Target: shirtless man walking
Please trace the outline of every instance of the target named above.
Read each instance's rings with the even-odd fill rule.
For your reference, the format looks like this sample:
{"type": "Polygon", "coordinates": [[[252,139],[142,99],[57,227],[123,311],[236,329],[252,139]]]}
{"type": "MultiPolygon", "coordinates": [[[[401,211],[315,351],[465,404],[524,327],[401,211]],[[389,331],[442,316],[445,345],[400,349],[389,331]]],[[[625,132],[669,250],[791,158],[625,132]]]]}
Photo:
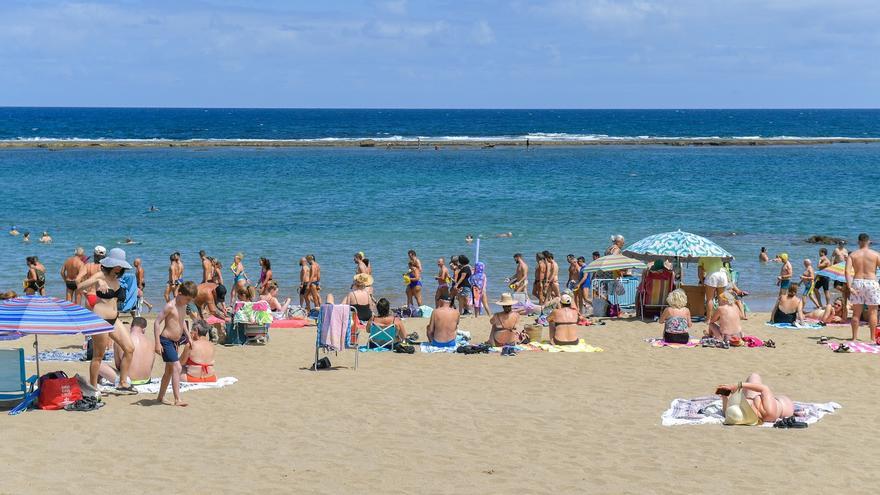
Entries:
{"type": "Polygon", "coordinates": [[[299,275],[300,280],[299,293],[299,305],[305,309],[307,314],[310,310],[310,300],[308,296],[308,293],[311,280],[311,270],[306,257],[302,257],[299,261],[300,270],[299,275]]]}
{"type": "Polygon", "coordinates": [[[320,286],[321,276],[321,267],[317,262],[314,255],[310,253],[306,258],[310,268],[310,282],[308,292],[308,296],[315,308],[320,308],[321,306],[320,286]]]}
{"type": "Polygon", "coordinates": [[[534,284],[532,294],[534,296],[538,299],[540,305],[544,304],[545,289],[544,284],[546,280],[547,272],[547,265],[543,255],[541,252],[536,253],[536,268],[534,278],[534,284]]]}
{"type": "Polygon", "coordinates": [[[164,296],[167,303],[175,296],[175,295],[178,288],[183,281],[182,279],[184,272],[184,266],[180,258],[180,253],[176,252],[170,255],[169,276],[164,296]]]}
{"type": "MultiPolygon", "coordinates": [[[[101,267],[100,262],[106,255],[106,248],[99,245],[94,248],[92,260],[91,262],[85,264],[80,270],[76,278],[77,285],[79,284],[86,280],[87,280],[100,271],[101,267]]],[[[86,308],[91,309],[96,301],[95,291],[96,289],[96,285],[92,285],[88,290],[86,297],[86,308]]]]}
{"type": "Polygon", "coordinates": [[[66,289],[65,299],[76,304],[80,304],[80,294],[76,291],[77,285],[77,277],[84,265],[81,259],[84,252],[83,247],[77,247],[73,255],[66,260],[62,266],[60,274],[65,283],[66,289]]]}
{"type": "Polygon", "coordinates": [[[560,290],[558,277],[559,273],[559,266],[554,257],[553,253],[546,251],[542,252],[546,261],[547,271],[545,289],[545,301],[560,296],[560,290]]]}
{"type": "Polygon", "coordinates": [[[203,274],[201,283],[211,282],[214,270],[212,259],[206,255],[206,251],[200,249],[199,253],[203,274]]]}
{"type": "Polygon", "coordinates": [[[516,264],[516,269],[514,274],[509,283],[511,290],[516,293],[523,293],[527,292],[528,276],[528,264],[525,262],[521,253],[516,253],[513,257],[516,264]]]}
{"type": "Polygon", "coordinates": [[[180,378],[182,367],[179,361],[178,348],[181,343],[185,344],[188,340],[185,337],[186,326],[184,321],[187,305],[197,296],[198,290],[194,282],[189,281],[181,284],[175,295],[174,299],[167,303],[157,317],[154,323],[154,332],[155,352],[162,356],[165,366],[157,398],[160,403],[172,405],[164,400],[169,382],[171,382],[174,399],[173,405],[180,406],[187,406],[187,403],[180,400],[180,378]]]}
{"type": "Polygon", "coordinates": [[[580,279],[580,266],[576,257],[572,254],[568,254],[566,259],[569,264],[568,269],[568,278],[566,286],[568,290],[574,290],[577,284],[580,279]]]}
{"type": "Polygon", "coordinates": [[[437,263],[439,269],[438,274],[435,278],[436,281],[437,279],[438,287],[435,294],[435,308],[439,307],[441,297],[449,295],[450,285],[452,278],[443,258],[438,258],[437,263]]]}
{"type": "Polygon", "coordinates": [[[851,320],[853,341],[857,341],[859,325],[864,305],[868,307],[868,318],[869,338],[878,339],[874,333],[877,326],[877,309],[880,302],[880,287],[878,283],[876,273],[880,265],[880,253],[869,248],[871,241],[867,233],[861,233],[858,238],[859,244],[859,249],[849,254],[846,259],[846,284],[849,295],[849,300],[853,306],[853,315],[851,320]]]}

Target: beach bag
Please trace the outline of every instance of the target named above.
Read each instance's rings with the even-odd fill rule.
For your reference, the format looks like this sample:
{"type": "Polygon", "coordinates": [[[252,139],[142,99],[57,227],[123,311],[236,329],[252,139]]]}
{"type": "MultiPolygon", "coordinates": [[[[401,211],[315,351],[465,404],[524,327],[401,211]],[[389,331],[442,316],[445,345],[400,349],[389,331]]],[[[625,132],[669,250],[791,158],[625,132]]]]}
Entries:
{"type": "Polygon", "coordinates": [[[62,409],[67,405],[82,399],[82,393],[77,379],[68,377],[64,371],[56,371],[41,376],[39,380],[39,389],[38,408],[46,410],[57,410],[62,409]]]}
{"type": "Polygon", "coordinates": [[[620,305],[618,304],[609,304],[607,307],[607,316],[610,317],[615,318],[619,316],[620,314],[620,305]]]}

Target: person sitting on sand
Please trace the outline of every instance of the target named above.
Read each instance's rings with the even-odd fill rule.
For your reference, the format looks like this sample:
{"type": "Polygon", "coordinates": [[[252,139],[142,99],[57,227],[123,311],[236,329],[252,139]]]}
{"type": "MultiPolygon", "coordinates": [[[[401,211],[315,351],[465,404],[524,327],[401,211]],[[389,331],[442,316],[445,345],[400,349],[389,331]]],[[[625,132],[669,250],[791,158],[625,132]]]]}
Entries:
{"type": "MultiPolygon", "coordinates": [[[[143,317],[137,317],[132,320],[129,330],[131,342],[134,348],[131,363],[128,369],[128,380],[133,385],[138,385],[149,383],[153,366],[156,357],[151,340],[146,339],[145,330],[148,322],[143,317]]],[[[115,368],[102,361],[98,372],[100,377],[115,384],[118,378],[118,372],[121,368],[124,353],[118,343],[113,342],[115,368]]]]}
{"type": "Polygon", "coordinates": [[[689,331],[693,325],[690,311],[687,307],[687,297],[685,292],[681,289],[675,289],[668,294],[666,301],[668,305],[662,313],[659,319],[659,323],[663,326],[663,341],[670,343],[688,344],[689,340],[689,331]]]}
{"type": "Polygon", "coordinates": [[[208,316],[214,316],[221,319],[226,319],[226,315],[225,311],[221,310],[220,305],[225,299],[226,293],[225,287],[219,285],[211,282],[207,282],[198,285],[198,292],[193,302],[195,305],[200,318],[204,318],[208,316]]]}
{"type": "Polygon", "coordinates": [[[267,293],[260,296],[260,299],[268,302],[270,311],[284,315],[290,305],[291,299],[288,297],[282,305],[277,298],[278,290],[278,286],[276,282],[272,281],[267,286],[267,293]]]}
{"type": "Polygon", "coordinates": [[[233,301],[233,308],[237,302],[252,302],[256,300],[257,296],[256,289],[252,286],[248,285],[243,287],[239,285],[236,285],[234,290],[233,301]]]}
{"type": "Polygon", "coordinates": [[[51,244],[53,241],[52,237],[51,237],[47,231],[43,231],[41,237],[39,238],[39,242],[45,244],[51,244]]]}
{"type": "Polygon", "coordinates": [[[438,347],[455,347],[456,341],[456,334],[460,318],[459,312],[451,307],[451,296],[445,296],[440,299],[440,306],[433,311],[426,329],[428,341],[431,345],[438,347]]]}
{"type": "Polygon", "coordinates": [[[386,329],[393,325],[396,331],[395,343],[400,342],[404,342],[406,338],[405,328],[403,320],[391,313],[390,302],[385,298],[380,298],[376,304],[376,312],[367,322],[366,327],[368,331],[375,325],[381,330],[386,329]]]}
{"type": "Polygon", "coordinates": [[[577,326],[580,315],[578,311],[573,305],[573,297],[567,293],[560,296],[559,306],[551,312],[547,319],[549,325],[550,343],[556,345],[564,346],[577,345],[579,341],[577,333],[577,326]]]}
{"type": "Polygon", "coordinates": [[[190,333],[190,340],[186,345],[180,356],[180,360],[183,364],[180,382],[208,383],[217,381],[214,367],[215,361],[215,350],[213,345],[207,337],[210,331],[210,326],[203,320],[195,320],[190,333]]]}
{"type": "Polygon", "coordinates": [[[366,287],[373,285],[373,277],[365,273],[358,273],[353,278],[353,288],[343,300],[341,304],[346,304],[354,308],[360,322],[367,322],[371,320],[373,316],[371,305],[371,296],[366,287]]]}
{"type": "MultiPolygon", "coordinates": [[[[503,293],[500,300],[494,303],[502,307],[502,311],[493,314],[490,320],[491,328],[488,341],[489,346],[496,347],[507,345],[517,345],[520,341],[520,333],[517,329],[519,322],[520,314],[512,310],[513,306],[516,302],[510,293],[503,293]]],[[[565,338],[570,338],[569,332],[567,329],[565,338]]],[[[567,324],[569,320],[564,320],[563,323],[567,324]]]]}
{"type": "Polygon", "coordinates": [[[844,302],[841,297],[837,297],[832,304],[827,305],[824,309],[817,309],[805,315],[809,318],[817,320],[821,323],[827,324],[832,323],[844,323],[848,320],[849,309],[844,306],[844,302]]]}
{"type": "Polygon", "coordinates": [[[741,317],[741,313],[734,303],[734,298],[729,292],[722,292],[718,298],[719,306],[713,313],[708,322],[708,335],[714,338],[728,342],[733,335],[742,339],[741,317]]]}
{"type": "Polygon", "coordinates": [[[792,284],[787,288],[787,292],[779,296],[771,312],[771,323],[793,324],[804,319],[803,310],[803,300],[798,297],[798,284],[792,284]]]}
{"type": "Polygon", "coordinates": [[[722,395],[722,408],[724,412],[726,425],[759,425],[764,422],[774,422],[781,418],[786,418],[794,416],[794,404],[790,398],[780,395],[775,395],[767,385],[763,384],[760,376],[756,373],[752,373],[747,378],[745,382],[741,382],[737,385],[717,385],[716,394],[722,395]],[[737,391],[742,391],[742,400],[736,404],[731,398],[738,399],[737,391]]]}

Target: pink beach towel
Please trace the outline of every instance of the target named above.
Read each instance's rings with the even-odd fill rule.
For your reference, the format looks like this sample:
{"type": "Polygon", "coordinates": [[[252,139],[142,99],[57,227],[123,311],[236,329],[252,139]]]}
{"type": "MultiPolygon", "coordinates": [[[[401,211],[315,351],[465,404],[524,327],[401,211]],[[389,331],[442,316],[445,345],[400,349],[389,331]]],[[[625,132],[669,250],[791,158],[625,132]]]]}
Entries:
{"type": "Polygon", "coordinates": [[[699,346],[699,340],[690,340],[687,344],[673,343],[667,342],[661,339],[647,339],[648,342],[654,347],[684,348],[693,348],[699,346]]]}
{"type": "Polygon", "coordinates": [[[344,350],[346,339],[350,331],[351,314],[350,306],[346,305],[339,305],[323,304],[321,307],[321,312],[320,345],[324,346],[334,351],[344,350]]]}
{"type": "MultiPolygon", "coordinates": [[[[861,342],[845,342],[852,352],[857,353],[863,353],[880,354],[880,345],[861,342]]],[[[825,345],[833,351],[837,349],[842,344],[837,342],[829,342],[825,345]]]]}

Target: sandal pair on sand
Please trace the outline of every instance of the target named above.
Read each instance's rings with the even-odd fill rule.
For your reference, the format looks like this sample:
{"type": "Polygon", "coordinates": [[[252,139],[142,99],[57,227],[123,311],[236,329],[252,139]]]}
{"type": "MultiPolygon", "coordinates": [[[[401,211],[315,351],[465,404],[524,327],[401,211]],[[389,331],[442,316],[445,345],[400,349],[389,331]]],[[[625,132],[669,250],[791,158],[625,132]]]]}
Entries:
{"type": "Polygon", "coordinates": [[[65,411],[80,411],[84,412],[93,411],[99,409],[105,405],[104,403],[93,397],[85,397],[71,404],[64,406],[65,411]]]}
{"type": "Polygon", "coordinates": [[[773,426],[774,428],[791,429],[800,429],[807,428],[808,424],[805,422],[797,421],[793,415],[789,417],[781,418],[775,422],[773,426]]]}

